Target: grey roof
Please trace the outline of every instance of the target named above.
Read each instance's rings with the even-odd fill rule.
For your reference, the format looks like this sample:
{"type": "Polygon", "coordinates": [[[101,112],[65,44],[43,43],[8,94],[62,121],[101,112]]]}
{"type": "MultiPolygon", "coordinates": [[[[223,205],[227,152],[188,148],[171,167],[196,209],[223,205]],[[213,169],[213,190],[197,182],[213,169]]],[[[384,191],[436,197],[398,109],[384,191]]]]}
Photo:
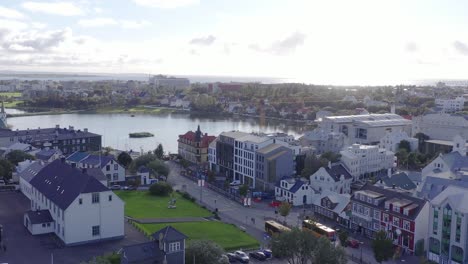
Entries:
{"type": "Polygon", "coordinates": [[[43,160],[45,161],[50,159],[55,153],[61,154],[61,152],[60,150],[50,149],[48,150],[42,150],[36,153],[35,156],[38,159],[43,160]]]}
{"type": "Polygon", "coordinates": [[[386,176],[381,177],[381,179],[385,184],[388,187],[392,187],[394,184],[395,186],[405,190],[411,190],[416,188],[417,187],[414,183],[408,176],[405,172],[401,172],[396,174],[395,174],[390,177],[386,176]]]}
{"type": "Polygon", "coordinates": [[[352,177],[352,176],[341,163],[331,164],[331,168],[327,166],[326,165],[325,169],[330,176],[336,181],[339,181],[341,176],[342,175],[343,175],[345,179],[351,179],[352,177]]]}
{"type": "Polygon", "coordinates": [[[453,186],[449,186],[439,194],[433,199],[432,198],[431,204],[437,205],[441,205],[444,201],[448,200],[452,208],[453,208],[457,211],[464,213],[468,213],[468,203],[465,202],[468,200],[468,189],[459,186],[451,185],[453,186]]]}
{"type": "Polygon", "coordinates": [[[450,168],[453,171],[461,169],[465,169],[468,170],[468,158],[467,156],[463,156],[457,151],[453,152],[452,152],[442,155],[441,156],[444,161],[450,168]]]}
{"type": "Polygon", "coordinates": [[[285,148],[287,148],[283,146],[275,143],[276,144],[271,144],[262,148],[261,148],[257,150],[257,153],[263,154],[267,154],[278,149],[283,148],[281,147],[285,148]]]}
{"type": "Polygon", "coordinates": [[[99,181],[107,181],[107,178],[103,172],[100,168],[87,168],[86,171],[86,173],[92,176],[98,180],[99,181]]]}
{"type": "Polygon", "coordinates": [[[83,173],[81,170],[74,168],[63,160],[56,160],[43,168],[30,182],[32,186],[58,206],[60,208],[64,210],[77,198],[80,193],[88,193],[108,191],[109,189],[106,187],[95,178],[86,173],[83,173]]]}
{"type": "Polygon", "coordinates": [[[89,132],[86,132],[82,130],[72,130],[65,128],[46,128],[42,129],[17,130],[15,131],[7,129],[0,129],[0,138],[20,137],[25,138],[21,141],[27,143],[36,142],[40,142],[54,140],[72,139],[81,138],[100,137],[100,135],[89,132]]]}
{"type": "Polygon", "coordinates": [[[29,219],[31,224],[38,224],[54,222],[54,221],[49,211],[50,210],[40,210],[36,211],[27,211],[26,213],[29,219]]]}
{"type": "Polygon", "coordinates": [[[454,185],[459,186],[464,188],[468,188],[468,180],[463,178],[461,179],[463,180],[456,180],[436,177],[428,176],[425,180],[417,194],[418,197],[427,199],[431,200],[443,191],[449,186],[454,185]]]}
{"type": "Polygon", "coordinates": [[[167,226],[151,235],[153,236],[152,237],[159,242],[160,234],[164,234],[163,235],[162,241],[164,242],[179,241],[188,238],[187,236],[171,226],[167,226]]]}
{"type": "Polygon", "coordinates": [[[159,263],[158,261],[163,260],[164,252],[159,249],[158,245],[158,241],[150,241],[152,242],[147,242],[133,245],[125,246],[122,249],[121,256],[123,260],[127,261],[123,263],[137,263],[141,264],[152,263],[159,263]]]}
{"type": "Polygon", "coordinates": [[[45,166],[46,165],[42,162],[37,161],[33,163],[17,175],[21,178],[28,182],[30,182],[45,166]]]}
{"type": "Polygon", "coordinates": [[[249,133],[238,131],[230,131],[226,132],[222,132],[220,135],[236,139],[239,138],[243,137],[250,134],[247,134],[249,133]]]}

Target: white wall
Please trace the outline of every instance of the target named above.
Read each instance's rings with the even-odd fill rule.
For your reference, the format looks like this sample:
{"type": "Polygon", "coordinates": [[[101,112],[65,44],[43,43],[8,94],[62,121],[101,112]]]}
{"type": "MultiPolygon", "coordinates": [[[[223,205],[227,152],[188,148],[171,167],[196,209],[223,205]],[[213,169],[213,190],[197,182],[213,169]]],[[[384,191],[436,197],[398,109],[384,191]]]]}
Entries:
{"type": "Polygon", "coordinates": [[[310,185],[315,189],[320,191],[324,190],[328,190],[333,192],[340,193],[340,190],[344,191],[341,193],[350,193],[350,187],[352,179],[344,179],[344,177],[337,182],[330,176],[324,167],[321,167],[317,172],[310,176],[310,185]]]}
{"type": "Polygon", "coordinates": [[[429,202],[426,202],[415,220],[415,224],[414,239],[415,246],[414,248],[416,251],[416,244],[420,239],[424,239],[424,248],[427,252],[428,250],[428,232],[432,232],[432,226],[429,227],[430,230],[428,230],[429,221],[429,217],[430,213],[429,214],[430,207],[429,202]]]}

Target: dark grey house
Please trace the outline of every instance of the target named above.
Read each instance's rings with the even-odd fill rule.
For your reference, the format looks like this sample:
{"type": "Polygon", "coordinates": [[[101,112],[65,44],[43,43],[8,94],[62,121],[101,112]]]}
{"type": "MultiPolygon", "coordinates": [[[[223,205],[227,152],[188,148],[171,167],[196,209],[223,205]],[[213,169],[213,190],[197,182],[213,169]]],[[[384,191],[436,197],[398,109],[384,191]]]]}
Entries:
{"type": "Polygon", "coordinates": [[[267,146],[256,150],[255,161],[256,186],[260,189],[267,190],[274,190],[275,185],[278,181],[284,177],[288,177],[294,175],[294,154],[292,150],[284,146],[277,144],[271,144],[267,146]]]}
{"type": "Polygon", "coordinates": [[[152,235],[153,241],[123,247],[120,253],[121,255],[121,264],[161,264],[165,263],[170,264],[185,264],[185,241],[187,236],[170,226],[168,226],[156,232],[152,235]]]}
{"type": "Polygon", "coordinates": [[[234,175],[234,147],[235,139],[249,135],[248,133],[237,131],[231,131],[229,132],[224,132],[220,134],[216,143],[216,163],[219,167],[219,173],[224,176],[225,176],[229,179],[232,179],[234,175]]]}

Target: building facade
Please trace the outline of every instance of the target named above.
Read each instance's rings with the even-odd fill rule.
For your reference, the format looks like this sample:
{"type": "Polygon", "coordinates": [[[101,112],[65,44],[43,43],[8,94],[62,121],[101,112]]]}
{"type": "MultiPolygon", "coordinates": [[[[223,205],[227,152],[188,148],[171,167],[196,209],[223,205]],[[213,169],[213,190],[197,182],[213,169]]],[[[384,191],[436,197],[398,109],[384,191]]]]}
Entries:
{"type": "Polygon", "coordinates": [[[349,194],[351,191],[351,183],[353,179],[352,175],[348,172],[346,168],[340,163],[334,164],[329,163],[329,165],[325,167],[322,167],[316,172],[310,176],[310,185],[316,190],[320,192],[325,190],[341,194],[349,194]]]}
{"type": "Polygon", "coordinates": [[[307,204],[311,204],[314,196],[315,192],[309,185],[306,181],[299,179],[295,179],[291,177],[285,177],[279,181],[275,187],[275,196],[277,200],[282,201],[286,201],[295,206],[301,206],[307,204]]]}
{"type": "Polygon", "coordinates": [[[366,183],[361,189],[355,192],[351,198],[352,208],[351,227],[363,235],[373,238],[376,232],[384,230],[392,241],[394,245],[398,246],[399,250],[413,254],[416,249],[416,244],[421,242],[424,246],[427,238],[427,231],[429,212],[429,203],[422,199],[400,192],[395,189],[383,189],[366,183]]]}
{"type": "Polygon", "coordinates": [[[259,149],[255,153],[254,170],[255,178],[255,183],[254,187],[264,191],[269,190],[273,190],[276,183],[283,177],[293,176],[295,171],[294,160],[294,153],[290,148],[277,144],[271,144],[267,146],[259,149]]]}
{"type": "Polygon", "coordinates": [[[399,146],[400,142],[404,140],[409,142],[411,150],[411,151],[415,151],[418,150],[418,139],[409,137],[407,133],[402,131],[393,131],[391,132],[387,132],[384,137],[383,136],[380,140],[379,147],[386,150],[391,151],[395,153],[399,150],[399,146]]]}
{"type": "Polygon", "coordinates": [[[124,237],[124,204],[122,200],[105,186],[92,176],[86,173],[86,169],[80,170],[68,164],[63,159],[54,161],[43,168],[30,180],[31,188],[31,211],[26,212],[24,218],[24,225],[32,234],[53,233],[62,240],[65,245],[74,245],[120,238],[124,237]],[[37,221],[38,211],[41,216],[51,216],[41,219],[42,223],[37,221]],[[34,228],[38,225],[42,226],[42,229],[34,228]]]}
{"type": "Polygon", "coordinates": [[[435,197],[430,202],[430,210],[428,230],[427,231],[429,235],[428,259],[437,263],[448,263],[459,264],[468,262],[468,210],[464,201],[468,201],[468,188],[456,186],[449,186],[435,197]]]}
{"type": "Polygon", "coordinates": [[[457,134],[464,138],[468,138],[468,116],[455,114],[439,113],[433,113],[414,117],[412,121],[413,122],[412,129],[412,134],[413,138],[417,133],[422,133],[426,135],[431,139],[444,140],[451,141],[457,134]]]}
{"type": "Polygon", "coordinates": [[[199,125],[195,132],[189,131],[183,135],[179,135],[178,144],[178,154],[184,159],[190,162],[197,164],[202,164],[208,162],[208,147],[211,142],[215,140],[216,136],[209,136],[207,133],[203,134],[200,129],[199,125]]]}
{"type": "Polygon", "coordinates": [[[92,155],[86,152],[75,152],[66,158],[66,162],[77,168],[96,168],[100,169],[107,179],[109,185],[118,183],[125,182],[125,168],[117,162],[117,161],[113,156],[107,155],[92,155]]]}
{"type": "Polygon", "coordinates": [[[454,112],[463,111],[464,106],[465,102],[465,98],[462,96],[458,96],[454,99],[445,99],[439,98],[435,100],[435,103],[437,108],[441,109],[441,112],[446,113],[450,113],[454,112]]]}
{"type": "Polygon", "coordinates": [[[395,156],[393,152],[383,149],[377,147],[379,146],[354,144],[340,151],[341,157],[342,162],[353,177],[354,181],[359,179],[368,177],[378,172],[384,171],[386,172],[389,168],[393,168],[395,165],[395,156]]]}
{"type": "Polygon", "coordinates": [[[313,197],[312,202],[312,209],[315,214],[319,215],[339,224],[347,228],[351,227],[350,226],[350,219],[351,211],[350,194],[339,194],[335,192],[325,190],[313,197]]]}

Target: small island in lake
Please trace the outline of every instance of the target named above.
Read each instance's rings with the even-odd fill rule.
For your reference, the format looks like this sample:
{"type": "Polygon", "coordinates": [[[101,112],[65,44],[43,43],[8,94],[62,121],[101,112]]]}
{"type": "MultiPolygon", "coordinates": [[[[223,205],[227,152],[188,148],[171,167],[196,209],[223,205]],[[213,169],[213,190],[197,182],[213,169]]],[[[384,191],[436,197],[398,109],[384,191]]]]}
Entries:
{"type": "Polygon", "coordinates": [[[138,138],[153,137],[154,135],[154,134],[147,132],[137,132],[135,133],[129,133],[129,137],[132,138],[138,138]]]}

